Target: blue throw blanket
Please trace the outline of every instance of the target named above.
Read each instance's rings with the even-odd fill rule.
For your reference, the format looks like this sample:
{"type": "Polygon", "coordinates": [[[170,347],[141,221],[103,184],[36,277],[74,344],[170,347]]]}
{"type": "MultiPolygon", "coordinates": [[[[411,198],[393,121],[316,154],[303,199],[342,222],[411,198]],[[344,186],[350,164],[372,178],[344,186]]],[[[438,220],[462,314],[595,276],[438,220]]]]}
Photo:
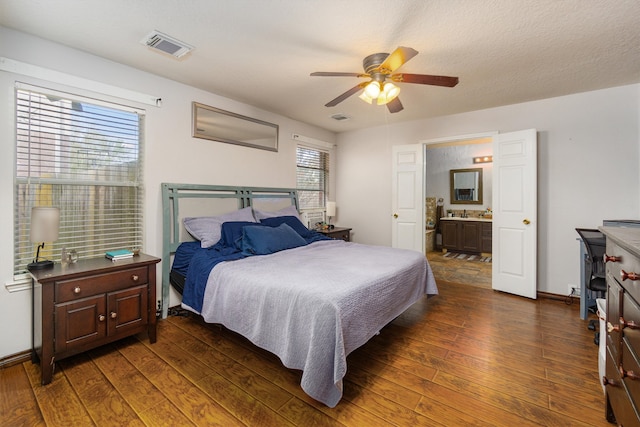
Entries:
{"type": "Polygon", "coordinates": [[[186,279],[183,294],[183,303],[196,311],[201,312],[206,285],[211,271],[219,262],[236,260],[257,255],[264,255],[291,248],[307,245],[313,242],[331,239],[322,234],[308,229],[295,216],[284,216],[263,219],[260,223],[246,222],[226,222],[222,224],[220,240],[214,246],[207,248],[201,248],[189,243],[182,244],[176,254],[173,268],[181,272],[185,272],[185,259],[190,258],[186,272],[186,279]]]}

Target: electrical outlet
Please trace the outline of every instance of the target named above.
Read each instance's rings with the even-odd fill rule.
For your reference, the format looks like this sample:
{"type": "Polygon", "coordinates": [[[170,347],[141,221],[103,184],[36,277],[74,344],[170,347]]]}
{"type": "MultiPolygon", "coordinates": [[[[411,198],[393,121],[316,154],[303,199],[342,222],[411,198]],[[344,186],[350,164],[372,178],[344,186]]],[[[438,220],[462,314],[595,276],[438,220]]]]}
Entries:
{"type": "Polygon", "coordinates": [[[572,284],[568,284],[568,295],[575,297],[580,297],[580,288],[577,286],[572,284]]]}

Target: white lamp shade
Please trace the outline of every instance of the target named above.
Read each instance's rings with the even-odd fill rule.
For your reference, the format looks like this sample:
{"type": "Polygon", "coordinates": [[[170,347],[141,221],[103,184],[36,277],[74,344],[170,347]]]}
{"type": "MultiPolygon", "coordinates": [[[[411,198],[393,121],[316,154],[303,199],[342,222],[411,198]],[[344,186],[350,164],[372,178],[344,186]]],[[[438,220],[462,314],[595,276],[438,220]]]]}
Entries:
{"type": "Polygon", "coordinates": [[[52,242],[58,240],[60,213],[59,208],[51,207],[33,207],[31,213],[30,238],[31,242],[35,243],[48,242],[52,242]]]}
{"type": "Polygon", "coordinates": [[[336,203],[334,202],[330,202],[330,201],[326,203],[326,215],[329,217],[334,217],[336,214],[336,203]]]}

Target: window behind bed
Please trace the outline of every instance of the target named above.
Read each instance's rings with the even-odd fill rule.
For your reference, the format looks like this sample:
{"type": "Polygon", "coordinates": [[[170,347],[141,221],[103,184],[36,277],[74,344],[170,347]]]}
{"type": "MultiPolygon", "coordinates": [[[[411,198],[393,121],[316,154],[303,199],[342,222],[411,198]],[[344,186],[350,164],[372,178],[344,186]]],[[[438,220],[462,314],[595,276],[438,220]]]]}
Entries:
{"type": "Polygon", "coordinates": [[[101,257],[108,249],[140,247],[142,242],[142,196],[143,192],[142,171],[143,111],[38,88],[16,88],[16,126],[15,227],[14,272],[19,275],[34,257],[35,245],[30,242],[30,214],[32,206],[54,206],[60,208],[60,230],[58,242],[47,242],[40,256],[58,261],[62,247],[76,250],[81,258],[101,257]]]}
{"type": "Polygon", "coordinates": [[[297,146],[297,186],[300,211],[305,212],[309,222],[311,225],[324,220],[324,215],[329,185],[329,152],[321,149],[302,146],[297,146]]]}

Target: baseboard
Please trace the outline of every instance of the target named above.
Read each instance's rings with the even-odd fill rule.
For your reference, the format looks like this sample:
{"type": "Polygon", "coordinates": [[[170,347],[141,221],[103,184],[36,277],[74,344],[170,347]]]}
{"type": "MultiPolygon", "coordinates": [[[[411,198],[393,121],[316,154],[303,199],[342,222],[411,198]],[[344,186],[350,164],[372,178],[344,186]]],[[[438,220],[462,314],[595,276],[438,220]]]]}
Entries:
{"type": "Polygon", "coordinates": [[[0,369],[23,363],[31,360],[31,350],[25,350],[25,351],[4,357],[0,359],[0,369]]]}
{"type": "Polygon", "coordinates": [[[546,292],[537,291],[537,296],[538,298],[542,298],[556,300],[563,301],[566,299],[566,295],[562,295],[546,292]]]}

